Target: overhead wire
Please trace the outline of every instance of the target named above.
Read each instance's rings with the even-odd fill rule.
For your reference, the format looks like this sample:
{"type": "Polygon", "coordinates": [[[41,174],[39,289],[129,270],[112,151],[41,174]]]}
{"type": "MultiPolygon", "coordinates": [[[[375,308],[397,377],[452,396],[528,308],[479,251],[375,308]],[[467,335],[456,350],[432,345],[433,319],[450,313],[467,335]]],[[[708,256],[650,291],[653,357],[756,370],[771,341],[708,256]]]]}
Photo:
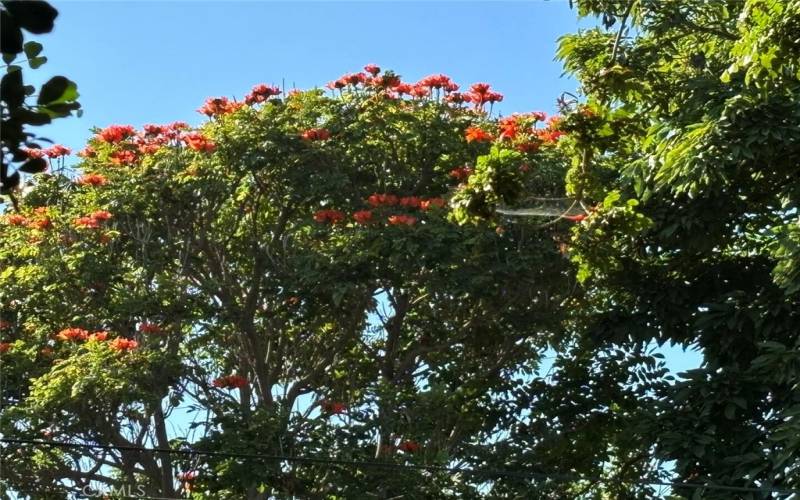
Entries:
{"type": "MultiPolygon", "coordinates": [[[[111,451],[133,451],[145,453],[161,453],[191,456],[206,456],[239,459],[319,465],[344,466],[360,468],[381,468],[399,470],[409,470],[496,477],[511,477],[534,480],[560,482],[588,481],[602,483],[618,479],[577,474],[541,472],[540,471],[441,466],[420,464],[342,459],[330,457],[316,457],[201,450],[188,447],[179,449],[169,448],[148,448],[137,446],[91,444],[87,443],[72,443],[57,441],[8,438],[0,438],[0,443],[24,446],[44,446],[57,448],[92,449],[111,451]]],[[[800,489],[793,489],[751,486],[738,486],[709,483],[666,481],[643,479],[638,481],[625,481],[626,483],[643,486],[664,486],[676,489],[695,489],[748,493],[766,493],[782,495],[800,495],[800,489]]]]}

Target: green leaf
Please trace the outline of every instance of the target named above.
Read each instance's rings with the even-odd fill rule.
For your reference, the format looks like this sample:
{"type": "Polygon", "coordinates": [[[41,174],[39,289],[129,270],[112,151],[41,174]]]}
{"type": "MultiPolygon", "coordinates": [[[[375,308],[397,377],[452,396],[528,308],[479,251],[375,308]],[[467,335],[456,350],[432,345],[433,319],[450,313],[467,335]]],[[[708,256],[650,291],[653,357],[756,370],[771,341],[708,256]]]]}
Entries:
{"type": "Polygon", "coordinates": [[[0,97],[9,107],[14,108],[21,106],[24,102],[25,94],[21,72],[16,71],[5,74],[0,82],[0,97]]]}
{"type": "Polygon", "coordinates": [[[37,69],[43,65],[47,62],[47,58],[43,56],[39,56],[41,57],[37,57],[30,59],[29,59],[28,63],[31,69],[37,69]]]}
{"type": "Polygon", "coordinates": [[[35,41],[29,41],[24,44],[23,50],[27,58],[32,59],[37,57],[41,53],[43,46],[39,43],[35,41]]]}
{"type": "Polygon", "coordinates": [[[70,102],[68,103],[55,103],[45,106],[41,106],[37,108],[42,112],[45,113],[54,118],[70,116],[71,112],[76,110],[80,108],[80,104],[76,102],[70,102]]]}
{"type": "Polygon", "coordinates": [[[58,11],[45,1],[36,0],[38,1],[12,2],[4,2],[4,6],[13,17],[14,21],[22,28],[34,34],[41,34],[50,32],[53,28],[55,19],[58,15],[58,11]]]}
{"type": "Polygon", "coordinates": [[[42,158],[37,158],[29,160],[19,167],[19,169],[21,172],[33,174],[42,172],[46,170],[48,165],[46,161],[42,158]]]}
{"type": "Polygon", "coordinates": [[[18,23],[9,12],[4,9],[0,13],[0,51],[4,54],[14,55],[23,51],[23,35],[18,23]]]}
{"type": "Polygon", "coordinates": [[[39,105],[47,105],[74,101],[78,98],[77,85],[68,79],[62,76],[55,76],[42,86],[39,97],[37,101],[39,105]]]}

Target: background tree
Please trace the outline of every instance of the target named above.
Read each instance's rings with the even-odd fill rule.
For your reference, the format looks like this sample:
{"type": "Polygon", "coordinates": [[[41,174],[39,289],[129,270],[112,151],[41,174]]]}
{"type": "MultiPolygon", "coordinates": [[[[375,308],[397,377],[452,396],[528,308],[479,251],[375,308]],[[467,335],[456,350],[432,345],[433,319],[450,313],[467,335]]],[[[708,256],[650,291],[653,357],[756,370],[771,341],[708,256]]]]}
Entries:
{"type": "MultiPolygon", "coordinates": [[[[625,437],[616,443],[610,469],[615,475],[630,471],[652,477],[677,477],[679,481],[771,488],[797,488],[800,483],[800,392],[797,385],[800,366],[800,304],[798,280],[798,169],[800,154],[800,1],[733,0],[724,2],[596,1],[575,1],[581,16],[598,16],[606,26],[563,37],[558,53],[569,73],[579,79],[586,103],[564,99],[559,148],[574,159],[566,178],[569,191],[585,209],[568,248],[587,296],[574,316],[573,346],[557,362],[552,390],[568,401],[582,401],[581,415],[602,415],[608,426],[593,427],[600,435],[625,437]],[[657,366],[651,356],[625,366],[624,353],[641,353],[667,342],[702,350],[703,365],[679,378],[639,376],[642,368],[657,366]]],[[[730,498],[731,492],[674,488],[674,497],[730,498]]],[[[467,207],[489,182],[482,180],[457,195],[467,207]]],[[[516,204],[524,190],[519,182],[502,201],[516,204]]],[[[616,496],[638,492],[622,477],[616,496]]],[[[751,492],[749,498],[771,498],[768,492],[751,492]]],[[[470,209],[465,217],[486,215],[470,209]]],[[[544,414],[543,423],[552,422],[553,415],[544,414]]]]}

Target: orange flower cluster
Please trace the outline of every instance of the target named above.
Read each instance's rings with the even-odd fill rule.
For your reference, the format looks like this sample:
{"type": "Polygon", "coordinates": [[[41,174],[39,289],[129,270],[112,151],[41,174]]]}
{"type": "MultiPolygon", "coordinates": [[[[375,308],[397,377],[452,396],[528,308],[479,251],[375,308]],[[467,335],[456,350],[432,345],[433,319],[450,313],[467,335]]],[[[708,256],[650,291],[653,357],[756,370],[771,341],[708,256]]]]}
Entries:
{"type": "Polygon", "coordinates": [[[420,200],[419,208],[425,211],[429,210],[433,208],[443,208],[446,203],[444,199],[440,198],[430,198],[432,199],[420,200]]]}
{"type": "Polygon", "coordinates": [[[225,97],[219,97],[217,98],[208,98],[205,102],[197,111],[210,117],[219,116],[236,111],[245,105],[242,103],[231,101],[225,97]]]}
{"type": "Polygon", "coordinates": [[[138,347],[138,343],[134,340],[118,337],[109,343],[109,347],[114,350],[121,352],[128,351],[132,350],[138,347]]]}
{"type": "Polygon", "coordinates": [[[159,334],[163,331],[161,327],[157,324],[147,322],[143,322],[138,326],[138,331],[145,334],[159,334]]]}
{"type": "Polygon", "coordinates": [[[56,336],[57,339],[63,341],[73,341],[73,342],[90,340],[91,341],[105,341],[108,336],[108,331],[98,331],[90,334],[88,331],[80,328],[68,328],[60,331],[56,336]]]}
{"type": "Polygon", "coordinates": [[[27,224],[27,218],[19,214],[11,214],[6,217],[6,221],[9,225],[16,226],[23,226],[27,224]]]}
{"type": "Polygon", "coordinates": [[[301,138],[308,141],[321,141],[329,139],[331,134],[327,129],[321,128],[313,128],[305,131],[301,134],[301,138]]]}
{"type": "Polygon", "coordinates": [[[468,142],[488,142],[493,140],[493,136],[488,132],[485,131],[478,127],[471,126],[466,129],[465,133],[465,137],[468,142]]]}
{"type": "Polygon", "coordinates": [[[49,229],[53,227],[52,220],[48,217],[41,217],[33,220],[29,221],[27,225],[29,228],[43,230],[49,229]]]}
{"type": "Polygon", "coordinates": [[[270,97],[280,95],[281,92],[279,88],[275,86],[268,86],[264,84],[260,84],[253,87],[250,93],[245,96],[245,103],[249,105],[265,102],[270,97]]]}
{"type": "Polygon", "coordinates": [[[372,221],[373,213],[369,210],[362,210],[354,212],[352,216],[355,221],[360,224],[364,224],[365,225],[372,221]]]}
{"type": "Polygon", "coordinates": [[[420,99],[430,96],[434,90],[444,92],[444,101],[452,104],[473,103],[476,109],[482,109],[485,104],[503,101],[503,95],[491,90],[489,85],[484,83],[475,83],[467,93],[458,93],[459,85],[453,82],[448,76],[440,74],[427,76],[415,83],[402,82],[395,74],[389,73],[379,76],[381,69],[372,63],[364,67],[364,72],[346,74],[338,79],[327,84],[327,88],[340,90],[346,87],[356,87],[361,85],[378,89],[382,91],[387,98],[396,99],[404,95],[420,99]]]}
{"type": "Polygon", "coordinates": [[[320,403],[320,406],[323,412],[334,415],[337,414],[342,414],[346,413],[347,409],[347,405],[345,403],[337,401],[322,400],[320,403]]]}
{"type": "Polygon", "coordinates": [[[96,341],[99,342],[107,340],[108,334],[108,332],[104,331],[99,331],[89,335],[88,340],[92,341],[96,341]]]}
{"type": "Polygon", "coordinates": [[[12,347],[11,343],[5,342],[0,342],[0,353],[5,353],[11,350],[13,348],[12,347]]]}
{"type": "Polygon", "coordinates": [[[216,144],[200,133],[196,132],[192,132],[183,135],[181,138],[186,144],[190,148],[196,151],[211,153],[216,149],[216,144]]]}
{"type": "Polygon", "coordinates": [[[46,149],[28,148],[22,148],[23,153],[30,159],[38,159],[46,157],[52,159],[63,157],[71,154],[72,150],[69,148],[59,144],[56,144],[46,149]]]}
{"type": "Polygon", "coordinates": [[[45,155],[49,158],[53,159],[66,156],[72,153],[71,149],[59,144],[56,144],[44,150],[45,155]]]}
{"type": "Polygon", "coordinates": [[[335,224],[345,219],[345,215],[342,211],[329,209],[327,210],[320,210],[314,213],[314,220],[319,223],[326,223],[335,224]]]}
{"type": "Polygon", "coordinates": [[[112,125],[98,132],[97,138],[103,142],[112,143],[118,143],[129,137],[135,135],[135,128],[129,125],[112,125]]]}
{"type": "Polygon", "coordinates": [[[211,383],[215,387],[227,389],[238,388],[242,388],[248,385],[247,379],[241,376],[237,375],[228,375],[216,379],[211,383]]]}
{"type": "Polygon", "coordinates": [[[56,336],[57,340],[68,341],[82,341],[87,340],[89,336],[89,332],[86,330],[78,328],[68,328],[60,331],[56,336]]]}
{"type": "Polygon", "coordinates": [[[465,166],[463,167],[458,167],[450,171],[449,175],[455,179],[460,181],[468,179],[474,172],[474,169],[465,166]]]}
{"type": "Polygon", "coordinates": [[[103,210],[94,212],[88,216],[80,217],[74,220],[74,225],[79,228],[98,229],[101,223],[110,219],[113,216],[110,212],[103,210]]]}
{"type": "Polygon", "coordinates": [[[409,226],[413,225],[417,222],[417,218],[413,216],[401,214],[393,215],[388,218],[388,223],[391,225],[405,225],[409,226]]]}
{"type": "Polygon", "coordinates": [[[77,181],[76,179],[76,184],[83,186],[99,186],[107,184],[108,182],[107,178],[101,174],[92,173],[81,176],[77,181]]]}
{"type": "Polygon", "coordinates": [[[129,150],[120,150],[112,152],[109,156],[112,162],[117,165],[121,165],[128,166],[135,164],[138,159],[136,152],[129,150]]]}
{"type": "Polygon", "coordinates": [[[421,445],[415,441],[411,440],[407,440],[400,443],[397,447],[398,450],[408,453],[415,453],[421,451],[421,445]]]}
{"type": "Polygon", "coordinates": [[[96,157],[97,154],[95,149],[94,148],[90,146],[86,146],[85,148],[77,153],[77,156],[84,158],[92,158],[96,157]]]}
{"type": "Polygon", "coordinates": [[[388,194],[377,194],[377,193],[369,196],[367,200],[370,205],[374,207],[383,206],[393,206],[399,204],[399,199],[396,195],[388,194]]]}

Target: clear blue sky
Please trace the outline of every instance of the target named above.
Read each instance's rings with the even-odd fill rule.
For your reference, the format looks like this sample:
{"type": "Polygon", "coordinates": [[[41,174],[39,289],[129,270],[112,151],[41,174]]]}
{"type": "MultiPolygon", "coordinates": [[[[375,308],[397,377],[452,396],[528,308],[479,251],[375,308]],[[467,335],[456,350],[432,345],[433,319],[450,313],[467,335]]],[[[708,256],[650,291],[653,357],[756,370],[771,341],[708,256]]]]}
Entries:
{"type": "MultiPolygon", "coordinates": [[[[204,119],[195,111],[207,97],[224,95],[241,99],[255,83],[268,83],[305,88],[320,86],[369,62],[394,70],[410,82],[432,73],[446,73],[463,86],[479,81],[489,82],[506,97],[496,109],[504,114],[534,110],[555,111],[555,99],[564,91],[575,91],[576,82],[561,76],[562,68],[554,59],[558,37],[592,25],[591,21],[580,22],[566,0],[534,0],[523,2],[208,2],[92,2],[52,1],[60,12],[54,32],[39,38],[50,61],[38,71],[25,73],[39,81],[53,74],[62,74],[78,82],[84,117],[58,120],[41,133],[76,150],[82,148],[91,127],[117,123],[135,125],[183,120],[196,125],[204,119]]],[[[699,355],[665,347],[670,368],[678,371],[698,365],[699,355]]]]}
{"type": "Polygon", "coordinates": [[[520,2],[293,2],[53,2],[60,12],[54,32],[37,38],[44,44],[48,63],[35,73],[42,77],[59,73],[77,81],[85,114],[81,119],[60,120],[43,132],[55,141],[80,149],[91,127],[119,123],[136,125],[182,120],[198,124],[203,117],[195,112],[206,97],[223,95],[240,98],[256,83],[295,84],[301,89],[322,85],[346,72],[359,71],[366,62],[393,69],[411,82],[432,73],[446,73],[463,85],[486,80],[506,96],[499,109],[503,112],[541,110],[554,111],[555,100],[563,90],[573,91],[576,83],[561,76],[561,67],[554,59],[557,38],[578,28],[578,19],[565,0],[520,2]]]}

